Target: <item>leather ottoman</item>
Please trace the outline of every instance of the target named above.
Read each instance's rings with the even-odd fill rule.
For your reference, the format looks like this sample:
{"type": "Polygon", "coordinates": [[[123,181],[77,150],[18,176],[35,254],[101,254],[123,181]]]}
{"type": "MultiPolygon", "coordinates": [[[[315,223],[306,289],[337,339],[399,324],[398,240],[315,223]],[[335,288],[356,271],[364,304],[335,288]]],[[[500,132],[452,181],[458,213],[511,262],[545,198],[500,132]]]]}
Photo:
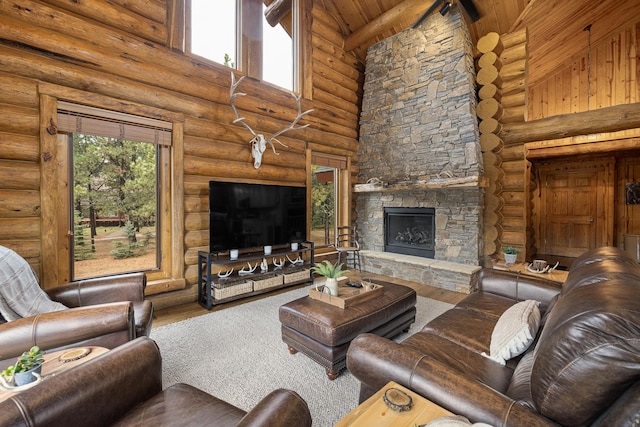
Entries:
{"type": "Polygon", "coordinates": [[[371,333],[387,338],[391,338],[408,329],[415,320],[416,292],[412,289],[405,286],[376,281],[385,288],[381,295],[343,309],[322,301],[316,300],[306,296],[283,305],[279,309],[279,318],[281,322],[282,339],[288,346],[291,354],[301,352],[324,367],[330,380],[335,379],[346,365],[346,354],[351,341],[361,333],[371,333]]]}

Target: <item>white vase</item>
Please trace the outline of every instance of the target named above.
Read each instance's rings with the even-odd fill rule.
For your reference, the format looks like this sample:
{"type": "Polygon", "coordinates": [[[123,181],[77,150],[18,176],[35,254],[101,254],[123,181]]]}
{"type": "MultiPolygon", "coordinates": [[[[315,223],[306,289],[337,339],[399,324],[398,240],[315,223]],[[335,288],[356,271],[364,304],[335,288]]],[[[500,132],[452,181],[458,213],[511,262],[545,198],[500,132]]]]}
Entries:
{"type": "Polygon", "coordinates": [[[338,294],[338,282],[336,278],[327,278],[325,284],[325,293],[328,288],[329,293],[333,296],[337,296],[338,294]]]}
{"type": "Polygon", "coordinates": [[[508,254],[506,253],[504,254],[505,262],[508,265],[512,265],[516,263],[517,259],[517,254],[508,254]]]}

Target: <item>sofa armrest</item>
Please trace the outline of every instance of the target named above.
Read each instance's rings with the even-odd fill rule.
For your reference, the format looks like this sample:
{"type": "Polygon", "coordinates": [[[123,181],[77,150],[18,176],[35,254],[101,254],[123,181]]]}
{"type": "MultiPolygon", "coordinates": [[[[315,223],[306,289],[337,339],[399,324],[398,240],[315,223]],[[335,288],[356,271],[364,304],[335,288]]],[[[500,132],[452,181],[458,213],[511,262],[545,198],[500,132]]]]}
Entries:
{"type": "Polygon", "coordinates": [[[0,325],[0,360],[14,359],[32,346],[37,345],[42,349],[48,351],[85,345],[93,345],[112,348],[134,339],[134,324],[132,302],[127,302],[114,303],[75,308],[42,314],[17,320],[0,325]]]}
{"type": "Polygon", "coordinates": [[[68,371],[47,379],[45,384],[39,385],[15,395],[0,403],[0,425],[7,426],[39,425],[56,426],[102,426],[111,425],[138,404],[149,399],[162,390],[162,380],[161,357],[155,342],[145,336],[118,347],[68,371]]]}
{"type": "Polygon", "coordinates": [[[140,302],[144,300],[144,290],[146,286],[146,277],[144,273],[131,273],[119,275],[87,279],[73,282],[54,288],[46,290],[47,293],[52,300],[57,301],[69,307],[79,307],[112,302],[125,301],[140,302]]]}
{"type": "Polygon", "coordinates": [[[277,389],[272,392],[261,400],[257,405],[244,416],[237,425],[239,427],[249,426],[253,427],[268,426],[291,426],[310,427],[312,423],[310,412],[306,402],[294,391],[283,389],[277,389]]]}
{"type": "Polygon", "coordinates": [[[498,270],[486,268],[481,270],[478,282],[479,291],[491,293],[512,299],[516,301],[520,301],[532,299],[541,302],[540,309],[545,311],[554,297],[559,294],[562,288],[562,284],[543,278],[517,272],[498,270]]]}
{"type": "Polygon", "coordinates": [[[393,381],[410,389],[442,407],[456,414],[463,415],[473,422],[483,422],[494,425],[558,426],[558,425],[532,411],[486,385],[466,376],[462,373],[446,365],[428,357],[412,349],[384,338],[371,334],[361,334],[351,343],[347,355],[347,368],[368,390],[377,390],[386,385],[389,381],[393,381]]]}

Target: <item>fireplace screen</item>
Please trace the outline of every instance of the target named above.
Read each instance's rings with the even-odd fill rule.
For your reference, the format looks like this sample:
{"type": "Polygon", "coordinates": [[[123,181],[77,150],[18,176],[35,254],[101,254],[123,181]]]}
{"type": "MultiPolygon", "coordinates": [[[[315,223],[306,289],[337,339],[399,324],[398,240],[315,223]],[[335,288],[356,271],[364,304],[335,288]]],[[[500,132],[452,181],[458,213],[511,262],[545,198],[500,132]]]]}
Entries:
{"type": "Polygon", "coordinates": [[[384,208],[385,251],[389,252],[433,258],[435,254],[435,208],[384,208]]]}

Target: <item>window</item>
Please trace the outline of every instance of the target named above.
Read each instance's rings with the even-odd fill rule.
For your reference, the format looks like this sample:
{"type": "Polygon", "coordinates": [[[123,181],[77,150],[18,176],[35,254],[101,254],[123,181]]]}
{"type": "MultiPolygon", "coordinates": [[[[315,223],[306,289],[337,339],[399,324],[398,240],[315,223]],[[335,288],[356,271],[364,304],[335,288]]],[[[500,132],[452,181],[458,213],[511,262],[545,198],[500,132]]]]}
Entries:
{"type": "Polygon", "coordinates": [[[96,94],[42,82],[37,87],[40,94],[40,115],[42,119],[40,138],[41,209],[42,263],[40,267],[42,288],[49,289],[71,281],[74,258],[71,244],[73,239],[72,198],[72,173],[70,133],[107,137],[151,144],[156,156],[157,190],[156,246],[159,256],[156,269],[144,270],[147,280],[146,295],[185,288],[185,273],[184,227],[183,144],[184,115],[180,113],[96,94]]]}
{"type": "MultiPolygon", "coordinates": [[[[270,26],[263,14],[263,66],[263,80],[289,90],[292,91],[294,87],[293,81],[294,73],[294,53],[292,37],[285,29],[282,25],[270,26]]],[[[262,10],[266,12],[266,5],[262,10]]]]}
{"type": "Polygon", "coordinates": [[[71,280],[137,271],[150,271],[159,269],[160,263],[159,227],[160,223],[158,185],[160,178],[159,160],[161,156],[161,147],[171,145],[171,123],[164,122],[66,102],[58,102],[58,130],[67,134],[68,146],[65,151],[69,153],[70,190],[68,208],[70,239],[71,280]]]}
{"type": "Polygon", "coordinates": [[[70,212],[72,236],[71,246],[73,255],[72,280],[135,271],[147,271],[158,269],[158,196],[157,192],[158,174],[158,146],[152,143],[81,133],[70,133],[69,137],[71,149],[72,176],[70,180],[73,184],[71,197],[70,212]]]}
{"type": "Polygon", "coordinates": [[[237,0],[191,0],[191,52],[208,59],[236,69],[237,57],[237,0]]]}
{"type": "Polygon", "coordinates": [[[328,247],[335,244],[337,225],[349,224],[348,215],[348,176],[347,161],[344,157],[318,153],[313,153],[311,169],[311,223],[310,238],[314,243],[316,248],[328,247]]]}
{"type": "MultiPolygon", "coordinates": [[[[265,17],[267,8],[261,0],[190,0],[190,24],[188,37],[188,52],[242,71],[250,77],[269,82],[291,91],[295,88],[295,76],[297,72],[295,46],[298,23],[296,19],[283,19],[272,28],[265,17]]],[[[296,17],[298,0],[293,0],[291,17],[296,17]]]]}

